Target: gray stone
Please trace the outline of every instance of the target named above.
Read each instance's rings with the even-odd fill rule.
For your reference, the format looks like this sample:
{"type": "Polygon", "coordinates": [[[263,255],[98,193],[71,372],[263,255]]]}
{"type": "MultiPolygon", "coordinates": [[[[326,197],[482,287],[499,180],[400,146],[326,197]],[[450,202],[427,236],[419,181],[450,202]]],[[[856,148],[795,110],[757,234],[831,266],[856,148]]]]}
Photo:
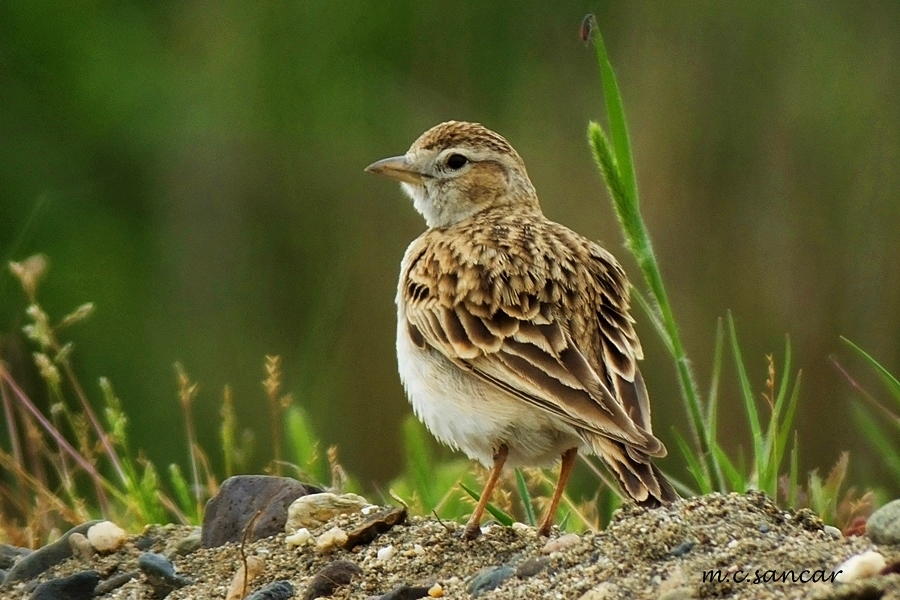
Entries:
{"type": "Polygon", "coordinates": [[[471,578],[466,588],[472,596],[477,597],[483,593],[497,588],[500,584],[514,575],[515,571],[510,566],[499,566],[484,568],[471,578]]]}
{"type": "Polygon", "coordinates": [[[40,584],[35,588],[30,597],[31,600],[89,600],[94,597],[94,591],[100,580],[99,574],[94,570],[78,572],[66,577],[53,579],[40,584]]]}
{"type": "Polygon", "coordinates": [[[138,567],[145,576],[147,582],[153,589],[157,598],[164,598],[172,591],[194,583],[190,579],[176,573],[174,564],[166,557],[158,553],[145,552],[138,557],[138,567]]]}
{"type": "Polygon", "coordinates": [[[294,591],[292,584],[288,581],[284,580],[280,580],[269,584],[247,596],[245,600],[287,600],[293,597],[294,591]]]}
{"type": "Polygon", "coordinates": [[[547,567],[550,561],[548,557],[540,556],[542,557],[532,557],[527,559],[518,565],[516,571],[516,576],[521,579],[533,576],[537,574],[547,567]]]}
{"type": "Polygon", "coordinates": [[[875,511],[868,519],[866,526],[868,536],[876,543],[889,545],[900,544],[900,498],[890,502],[875,511]]]}
{"type": "Polygon", "coordinates": [[[3,587],[7,587],[17,582],[30,580],[50,568],[64,561],[72,556],[72,549],[68,538],[74,533],[85,534],[89,528],[100,521],[95,520],[84,523],[71,529],[57,540],[25,556],[16,562],[9,570],[3,582],[3,587]]]}
{"type": "Polygon", "coordinates": [[[319,488],[285,477],[245,475],[228,478],[222,485],[218,494],[207,503],[202,527],[201,542],[204,548],[218,547],[227,543],[241,541],[246,528],[253,520],[252,529],[247,537],[249,542],[282,533],[287,517],[287,508],[297,498],[308,494],[321,492],[319,488]]]}
{"type": "Polygon", "coordinates": [[[6,544],[0,544],[0,569],[9,569],[18,560],[32,552],[31,550],[6,544]]]}
{"type": "Polygon", "coordinates": [[[429,597],[429,587],[419,586],[400,586],[393,589],[389,592],[377,598],[380,600],[415,600],[422,598],[429,597]]]}
{"type": "Polygon", "coordinates": [[[349,584],[353,577],[363,574],[358,565],[350,561],[343,560],[339,560],[329,564],[320,570],[312,579],[304,597],[307,600],[314,600],[321,597],[332,596],[338,587],[349,584]]]}

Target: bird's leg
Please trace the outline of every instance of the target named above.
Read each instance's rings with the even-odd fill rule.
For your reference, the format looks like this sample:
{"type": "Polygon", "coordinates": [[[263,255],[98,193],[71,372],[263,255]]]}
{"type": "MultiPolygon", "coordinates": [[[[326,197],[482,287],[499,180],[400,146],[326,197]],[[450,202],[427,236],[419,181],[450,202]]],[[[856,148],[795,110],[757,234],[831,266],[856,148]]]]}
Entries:
{"type": "Polygon", "coordinates": [[[538,531],[541,536],[548,536],[553,525],[554,517],[567,481],[573,469],[577,453],[577,448],[572,448],[562,453],[560,471],[557,484],[548,509],[538,531]]]}
{"type": "Polygon", "coordinates": [[[480,535],[480,522],[483,513],[501,473],[503,465],[506,461],[508,454],[508,448],[506,444],[501,444],[493,456],[493,466],[478,503],[466,526],[463,537],[467,540],[473,540],[480,535]]]}

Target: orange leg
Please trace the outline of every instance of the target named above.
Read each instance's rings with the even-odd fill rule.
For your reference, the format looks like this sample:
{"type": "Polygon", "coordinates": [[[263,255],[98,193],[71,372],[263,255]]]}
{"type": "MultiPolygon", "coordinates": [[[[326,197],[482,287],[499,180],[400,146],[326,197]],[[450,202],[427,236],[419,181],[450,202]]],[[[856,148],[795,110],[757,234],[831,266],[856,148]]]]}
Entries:
{"type": "Polygon", "coordinates": [[[501,473],[503,466],[506,461],[508,453],[508,448],[505,444],[501,444],[493,458],[493,466],[478,503],[466,526],[463,537],[467,540],[475,540],[480,534],[480,523],[483,513],[501,473]]]}
{"type": "Polygon", "coordinates": [[[572,448],[562,453],[560,471],[558,481],[549,507],[542,522],[538,531],[541,536],[548,536],[553,525],[554,517],[567,481],[572,472],[577,454],[577,448],[572,448]]]}

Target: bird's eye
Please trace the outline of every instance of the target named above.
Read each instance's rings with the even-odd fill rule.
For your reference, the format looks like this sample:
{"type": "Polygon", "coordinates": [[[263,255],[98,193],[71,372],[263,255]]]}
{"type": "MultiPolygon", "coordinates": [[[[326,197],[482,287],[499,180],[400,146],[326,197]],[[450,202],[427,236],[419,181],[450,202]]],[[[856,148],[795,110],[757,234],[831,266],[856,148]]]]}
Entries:
{"type": "Polygon", "coordinates": [[[469,162],[467,158],[461,154],[452,154],[446,159],[446,164],[450,169],[455,170],[459,170],[469,162]]]}

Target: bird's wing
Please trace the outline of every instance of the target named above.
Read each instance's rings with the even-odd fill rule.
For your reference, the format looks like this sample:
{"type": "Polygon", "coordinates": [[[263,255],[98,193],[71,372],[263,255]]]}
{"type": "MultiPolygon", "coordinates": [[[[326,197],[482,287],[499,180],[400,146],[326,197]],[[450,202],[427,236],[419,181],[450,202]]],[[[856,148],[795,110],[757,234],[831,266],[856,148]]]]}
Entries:
{"type": "MultiPolygon", "coordinates": [[[[582,430],[624,443],[632,451],[651,456],[663,456],[665,448],[650,432],[646,392],[633,364],[640,352],[627,312],[627,281],[613,258],[610,265],[595,264],[590,252],[603,250],[558,225],[568,239],[544,238],[544,232],[526,231],[525,239],[538,239],[533,250],[513,242],[480,244],[477,230],[468,236],[427,234],[409,249],[397,294],[410,339],[421,348],[433,347],[461,368],[518,398],[582,430]],[[608,282],[599,276],[604,272],[606,268],[608,282]]],[[[521,225],[509,225],[507,235],[521,235],[521,225]]]]}

